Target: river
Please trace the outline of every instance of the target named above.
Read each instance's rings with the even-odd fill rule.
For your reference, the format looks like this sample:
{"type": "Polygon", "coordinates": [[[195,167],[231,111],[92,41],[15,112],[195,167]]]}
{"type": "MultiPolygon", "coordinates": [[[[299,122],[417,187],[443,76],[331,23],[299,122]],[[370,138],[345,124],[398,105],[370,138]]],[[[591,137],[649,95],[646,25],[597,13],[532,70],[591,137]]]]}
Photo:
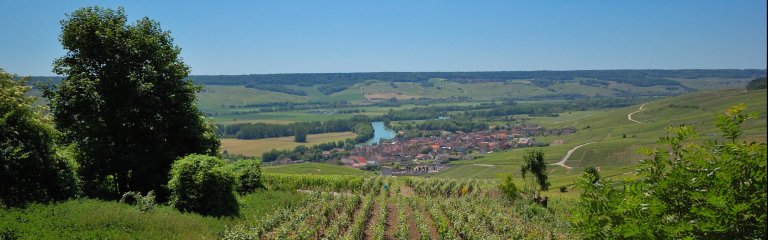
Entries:
{"type": "Polygon", "coordinates": [[[386,127],[383,122],[371,122],[372,125],[374,129],[374,136],[363,144],[367,145],[371,145],[375,143],[379,143],[381,140],[394,138],[396,136],[396,132],[386,127]]]}

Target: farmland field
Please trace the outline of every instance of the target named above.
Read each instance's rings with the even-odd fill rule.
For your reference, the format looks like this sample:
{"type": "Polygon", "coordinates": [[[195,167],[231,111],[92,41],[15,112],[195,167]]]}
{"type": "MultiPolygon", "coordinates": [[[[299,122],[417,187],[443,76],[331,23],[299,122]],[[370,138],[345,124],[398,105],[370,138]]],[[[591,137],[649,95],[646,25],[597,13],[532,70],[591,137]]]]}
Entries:
{"type": "Polygon", "coordinates": [[[250,140],[227,138],[221,139],[221,148],[231,154],[238,154],[248,156],[261,156],[262,153],[275,149],[279,150],[292,149],[298,146],[306,146],[329,142],[335,142],[351,138],[355,138],[356,134],[349,132],[332,132],[334,133],[311,134],[307,134],[307,142],[303,143],[296,143],[293,136],[288,137],[270,138],[250,140]]]}
{"type": "MultiPolygon", "coordinates": [[[[539,141],[550,142],[556,139],[564,140],[564,145],[544,147],[546,163],[555,163],[565,155],[566,151],[577,145],[589,142],[597,142],[577,149],[565,164],[574,168],[569,171],[563,171],[562,167],[551,165],[547,167],[552,171],[550,176],[556,188],[559,184],[568,185],[587,167],[598,167],[607,174],[620,175],[633,171],[639,160],[649,157],[639,153],[640,148],[655,147],[655,140],[665,134],[665,127],[683,124],[692,125],[707,136],[715,130],[715,116],[732,105],[745,102],[747,108],[746,112],[759,112],[757,119],[747,122],[743,128],[745,132],[743,139],[752,141],[765,142],[766,116],[766,90],[746,92],[742,90],[733,89],[702,92],[649,102],[646,106],[646,110],[634,114],[634,118],[646,123],[635,123],[627,120],[627,114],[636,111],[639,106],[635,106],[612,110],[601,110],[565,113],[557,117],[534,117],[530,122],[540,122],[545,126],[554,128],[574,126],[579,130],[574,134],[558,136],[539,137],[539,141]]],[[[451,162],[452,168],[432,175],[433,177],[494,179],[505,173],[519,174],[517,170],[522,163],[522,157],[525,149],[515,149],[496,153],[488,154],[478,159],[451,162]]]]}

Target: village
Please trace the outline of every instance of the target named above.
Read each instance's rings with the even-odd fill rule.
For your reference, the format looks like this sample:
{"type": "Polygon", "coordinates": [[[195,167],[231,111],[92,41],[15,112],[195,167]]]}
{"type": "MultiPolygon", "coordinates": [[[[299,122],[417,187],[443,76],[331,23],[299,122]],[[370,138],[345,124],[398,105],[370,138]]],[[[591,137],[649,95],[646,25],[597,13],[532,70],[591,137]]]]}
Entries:
{"type": "MultiPolygon", "coordinates": [[[[346,152],[344,156],[337,160],[339,164],[359,169],[376,170],[381,170],[383,175],[420,175],[442,171],[448,167],[447,163],[454,160],[467,160],[475,158],[483,154],[514,148],[562,144],[563,140],[555,140],[551,143],[535,141],[537,136],[545,136],[570,134],[575,132],[575,128],[547,129],[537,124],[512,125],[502,126],[490,130],[473,132],[456,132],[442,131],[429,137],[409,137],[405,131],[399,131],[396,138],[384,140],[377,144],[359,146],[346,152]]],[[[339,156],[332,151],[323,151],[323,157],[327,159],[339,156]]]]}

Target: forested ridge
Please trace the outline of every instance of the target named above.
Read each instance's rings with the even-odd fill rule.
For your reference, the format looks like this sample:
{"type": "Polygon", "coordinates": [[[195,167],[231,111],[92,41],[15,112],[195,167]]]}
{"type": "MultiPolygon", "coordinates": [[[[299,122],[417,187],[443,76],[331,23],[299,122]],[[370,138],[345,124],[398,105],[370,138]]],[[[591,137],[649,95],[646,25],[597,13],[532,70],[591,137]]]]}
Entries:
{"type": "MultiPolygon", "coordinates": [[[[675,81],[666,78],[677,78],[692,79],[708,77],[741,78],[753,78],[766,76],[766,69],[685,69],[683,70],[585,70],[563,71],[498,71],[476,72],[371,72],[349,73],[295,73],[273,74],[221,75],[193,75],[188,78],[199,84],[212,85],[244,85],[257,86],[261,89],[277,85],[291,85],[308,86],[321,85],[323,93],[328,94],[345,89],[341,87],[369,80],[375,80],[399,82],[423,82],[433,78],[441,78],[461,83],[480,82],[500,82],[520,79],[533,80],[534,84],[546,84],[550,82],[581,79],[592,79],[591,84],[602,84],[602,81],[615,81],[640,86],[667,85],[680,85],[675,81]]],[[[58,77],[32,76],[30,82],[58,82],[62,78],[58,77]]]]}

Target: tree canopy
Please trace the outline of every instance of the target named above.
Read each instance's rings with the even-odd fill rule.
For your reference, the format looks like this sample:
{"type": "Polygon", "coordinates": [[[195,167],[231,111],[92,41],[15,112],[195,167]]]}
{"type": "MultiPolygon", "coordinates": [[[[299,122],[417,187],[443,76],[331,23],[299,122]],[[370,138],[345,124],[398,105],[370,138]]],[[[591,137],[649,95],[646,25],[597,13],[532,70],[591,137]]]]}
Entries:
{"type": "Polygon", "coordinates": [[[523,157],[524,159],[523,165],[521,167],[521,174],[524,179],[529,171],[534,177],[538,185],[540,190],[546,191],[550,185],[547,174],[546,169],[546,165],[544,161],[544,152],[540,149],[535,149],[531,150],[526,150],[526,151],[523,157]]]}
{"type": "Polygon", "coordinates": [[[45,202],[55,200],[63,200],[73,196],[77,193],[76,177],[71,166],[64,154],[58,152],[55,143],[57,132],[53,127],[50,119],[43,114],[41,108],[36,108],[32,106],[34,99],[24,94],[30,89],[25,85],[26,79],[14,80],[13,76],[0,69],[0,206],[20,206],[31,201],[45,202]]]}
{"type": "Polygon", "coordinates": [[[54,89],[45,89],[45,96],[49,99],[56,125],[65,135],[67,141],[75,144],[78,152],[79,172],[84,181],[84,190],[92,196],[114,198],[127,191],[142,191],[157,190],[160,200],[168,194],[162,185],[167,182],[169,169],[174,160],[192,153],[217,154],[220,144],[213,131],[213,126],[205,120],[195,104],[195,94],[201,89],[189,80],[185,80],[189,73],[189,67],[179,58],[180,48],[174,44],[169,32],[162,30],[158,22],[143,17],[132,24],[127,24],[127,18],[122,7],[115,10],[96,7],[89,7],[76,10],[61,22],[62,28],[60,40],[67,53],[54,62],[54,72],[65,77],[54,89]]]}

